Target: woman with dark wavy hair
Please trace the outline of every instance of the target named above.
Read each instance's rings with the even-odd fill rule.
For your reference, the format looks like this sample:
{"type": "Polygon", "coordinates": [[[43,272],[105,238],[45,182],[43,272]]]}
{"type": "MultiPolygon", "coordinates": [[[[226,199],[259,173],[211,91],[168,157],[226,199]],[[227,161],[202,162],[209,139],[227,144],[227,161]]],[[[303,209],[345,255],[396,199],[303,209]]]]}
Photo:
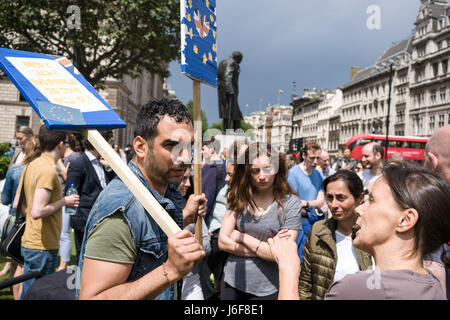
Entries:
{"type": "MultiPolygon", "coordinates": [[[[359,217],[356,222],[359,227],[353,243],[354,246],[371,254],[375,259],[376,271],[360,272],[347,276],[333,284],[324,299],[355,300],[369,299],[445,300],[445,295],[438,279],[424,267],[424,257],[433,252],[450,239],[450,185],[440,177],[426,169],[406,163],[392,163],[383,169],[383,174],[373,185],[369,191],[369,200],[355,210],[359,217]]],[[[293,290],[292,281],[296,281],[291,275],[293,270],[288,270],[296,261],[294,248],[285,245],[285,240],[276,238],[268,241],[279,264],[289,266],[285,268],[280,268],[280,291],[282,297],[288,299],[298,298],[298,294],[293,290]]]]}
{"type": "Polygon", "coordinates": [[[221,282],[221,300],[243,300],[276,299],[278,294],[278,268],[267,243],[267,239],[281,233],[295,243],[298,231],[301,227],[300,211],[301,207],[301,202],[287,182],[287,168],[284,154],[279,153],[267,144],[255,143],[250,145],[238,158],[227,194],[228,198],[228,209],[221,226],[219,237],[219,249],[230,253],[225,263],[223,280],[221,282]]]}

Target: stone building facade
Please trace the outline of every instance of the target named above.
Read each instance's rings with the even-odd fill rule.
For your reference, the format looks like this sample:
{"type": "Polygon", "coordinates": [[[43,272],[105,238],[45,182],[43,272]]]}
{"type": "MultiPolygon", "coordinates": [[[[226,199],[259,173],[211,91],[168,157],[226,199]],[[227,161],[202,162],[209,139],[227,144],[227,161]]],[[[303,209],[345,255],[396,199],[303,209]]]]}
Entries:
{"type": "Polygon", "coordinates": [[[319,105],[325,101],[325,96],[328,91],[316,91],[314,88],[311,92],[307,87],[304,91],[303,96],[292,101],[291,104],[293,108],[293,151],[296,152],[300,152],[302,147],[307,143],[311,141],[318,142],[319,105]]]}
{"type": "Polygon", "coordinates": [[[293,114],[292,106],[284,106],[279,105],[271,107],[272,125],[271,135],[272,137],[271,144],[276,145],[280,152],[288,152],[289,148],[289,143],[291,138],[292,132],[292,112],[293,114]]]}
{"type": "Polygon", "coordinates": [[[265,112],[260,111],[252,113],[244,118],[246,122],[252,125],[255,131],[254,137],[256,141],[271,143],[275,146],[282,152],[288,152],[292,134],[292,106],[274,105],[267,107],[265,112]]]}
{"type": "Polygon", "coordinates": [[[409,80],[409,109],[405,117],[410,122],[405,131],[407,135],[414,135],[431,136],[436,129],[450,123],[450,74],[449,70],[450,50],[450,7],[446,1],[423,1],[417,18],[415,32],[412,43],[412,57],[409,80]]]}
{"type": "Polygon", "coordinates": [[[352,67],[351,80],[337,89],[342,90],[342,104],[328,115],[328,144],[326,134],[327,115],[322,101],[317,107],[312,104],[309,91],[305,92],[304,97],[291,101],[294,109],[293,120],[293,140],[290,144],[295,146],[299,140],[304,144],[308,141],[315,140],[322,144],[326,144],[331,156],[341,153],[348,139],[357,134],[370,133],[404,136],[431,136],[436,129],[450,123],[450,74],[449,70],[450,50],[450,6],[446,0],[420,0],[421,4],[413,33],[410,37],[387,48],[373,64],[364,68],[352,67]]]}
{"type": "Polygon", "coordinates": [[[338,147],[335,142],[334,138],[330,135],[332,128],[333,121],[332,123],[331,119],[337,115],[342,104],[342,92],[339,88],[334,91],[325,91],[323,98],[325,98],[319,103],[318,110],[317,135],[317,142],[321,145],[322,149],[327,150],[331,158],[336,158],[338,154],[338,147]]]}
{"type": "MultiPolygon", "coordinates": [[[[343,93],[343,102],[340,113],[340,149],[353,136],[361,133],[386,134],[387,128],[387,118],[388,112],[390,117],[389,124],[389,131],[390,135],[394,135],[394,112],[398,103],[398,112],[405,112],[406,106],[406,98],[408,89],[408,71],[411,53],[411,37],[388,48],[372,65],[357,72],[352,80],[341,88],[343,93]],[[395,61],[396,65],[393,69],[391,87],[391,100],[389,106],[390,64],[395,61]],[[406,92],[403,96],[393,94],[393,92],[406,92]]],[[[401,131],[398,127],[396,131],[401,131]]]]}
{"type": "Polygon", "coordinates": [[[421,4],[413,33],[411,37],[388,48],[374,64],[358,72],[350,82],[342,87],[344,99],[341,111],[340,127],[340,143],[342,147],[350,137],[358,133],[387,133],[387,123],[389,123],[389,135],[430,137],[436,129],[450,123],[450,75],[449,71],[450,49],[450,7],[446,0],[421,0],[421,4]],[[392,97],[389,105],[389,89],[392,97]],[[389,79],[392,79],[391,88],[389,86],[389,79]]]}
{"type": "Polygon", "coordinates": [[[9,142],[14,146],[16,142],[15,135],[16,128],[23,125],[31,127],[35,133],[37,133],[42,122],[38,116],[29,105],[28,103],[8,78],[6,77],[0,79],[0,142],[9,142]]]}

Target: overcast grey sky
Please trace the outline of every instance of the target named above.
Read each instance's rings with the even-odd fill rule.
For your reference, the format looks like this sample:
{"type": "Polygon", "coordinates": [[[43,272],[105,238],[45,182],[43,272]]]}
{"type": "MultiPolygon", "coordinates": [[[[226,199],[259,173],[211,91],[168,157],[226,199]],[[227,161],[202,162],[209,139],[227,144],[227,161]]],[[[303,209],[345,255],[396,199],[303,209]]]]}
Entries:
{"type": "MultiPolygon", "coordinates": [[[[238,50],[242,52],[244,57],[240,65],[241,71],[239,82],[239,104],[244,115],[260,110],[265,110],[268,104],[276,104],[278,100],[278,88],[286,92],[280,95],[280,104],[288,105],[291,101],[292,82],[296,81],[298,94],[302,94],[304,88],[327,88],[332,90],[349,82],[351,66],[365,67],[370,65],[392,44],[410,37],[418,14],[421,0],[243,0],[217,0],[217,45],[218,61],[230,56],[233,51],[238,50]],[[369,29],[366,22],[374,15],[367,13],[368,6],[376,5],[380,10],[380,29],[369,29]]],[[[171,74],[167,81],[182,102],[187,103],[192,97],[192,80],[182,74],[179,62],[175,61],[168,66],[171,74]]],[[[207,116],[209,125],[218,121],[217,90],[207,85],[201,84],[201,105],[207,116]]]]}

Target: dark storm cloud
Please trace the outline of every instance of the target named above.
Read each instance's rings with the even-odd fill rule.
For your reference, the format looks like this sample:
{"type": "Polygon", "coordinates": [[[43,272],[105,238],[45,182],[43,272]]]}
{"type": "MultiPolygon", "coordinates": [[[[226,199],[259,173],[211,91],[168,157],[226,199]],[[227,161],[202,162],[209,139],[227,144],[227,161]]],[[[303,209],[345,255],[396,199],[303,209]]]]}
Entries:
{"type": "MultiPolygon", "coordinates": [[[[302,94],[304,88],[323,88],[334,89],[349,81],[351,66],[365,67],[371,64],[393,43],[410,37],[418,12],[420,0],[325,0],[321,1],[291,0],[217,0],[217,24],[218,36],[217,40],[218,60],[228,57],[236,49],[245,54],[241,66],[239,103],[244,114],[259,110],[264,110],[268,103],[277,104],[279,88],[286,92],[280,96],[280,104],[289,104],[293,81],[297,81],[297,93],[302,94]],[[380,9],[381,29],[368,30],[367,21],[370,15],[365,12],[370,5],[376,5],[380,9]],[[245,104],[250,105],[246,111],[245,104]]],[[[181,74],[178,62],[172,62],[170,66],[171,77],[167,81],[175,91],[178,98],[185,103],[192,98],[192,81],[181,74]]],[[[202,84],[202,108],[206,113],[210,124],[219,121],[217,107],[217,90],[202,84]]]]}

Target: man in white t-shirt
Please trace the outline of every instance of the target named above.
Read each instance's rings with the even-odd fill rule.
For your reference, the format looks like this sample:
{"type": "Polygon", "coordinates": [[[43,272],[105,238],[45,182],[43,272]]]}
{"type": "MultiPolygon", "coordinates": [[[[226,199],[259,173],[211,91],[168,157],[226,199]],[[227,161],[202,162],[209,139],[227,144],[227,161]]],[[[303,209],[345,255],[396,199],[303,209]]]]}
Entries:
{"type": "Polygon", "coordinates": [[[366,195],[366,199],[367,201],[368,188],[376,179],[380,177],[383,166],[382,160],[384,155],[384,150],[381,145],[375,142],[371,142],[363,147],[362,152],[362,164],[365,169],[357,174],[361,179],[363,183],[364,187],[364,191],[366,195]]]}

